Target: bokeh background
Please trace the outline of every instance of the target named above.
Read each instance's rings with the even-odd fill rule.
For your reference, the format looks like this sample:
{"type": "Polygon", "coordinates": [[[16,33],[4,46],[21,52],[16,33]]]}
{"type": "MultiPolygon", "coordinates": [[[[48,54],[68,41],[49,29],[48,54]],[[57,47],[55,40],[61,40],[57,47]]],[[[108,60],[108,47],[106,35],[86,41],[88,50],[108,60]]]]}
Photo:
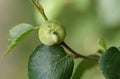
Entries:
{"type": "MultiPolygon", "coordinates": [[[[65,42],[72,48],[78,52],[82,54],[87,55],[93,54],[97,52],[97,50],[101,48],[99,45],[99,39],[103,37],[107,45],[107,47],[114,46],[120,47],[120,0],[40,0],[40,1],[44,8],[46,14],[50,21],[51,20],[55,19],[59,21],[65,26],[67,31],[67,35],[65,39],[65,42]]],[[[9,30],[10,29],[15,25],[19,24],[20,23],[28,23],[34,25],[34,26],[39,25],[43,22],[43,19],[39,13],[32,5],[29,0],[0,0],[0,79],[28,79],[27,74],[27,65],[28,59],[30,55],[35,47],[40,44],[37,34],[37,30],[31,33],[22,41],[19,44],[12,52],[11,54],[4,58],[3,56],[7,47],[7,41],[9,30]]],[[[104,78],[100,72],[99,67],[97,66],[87,71],[86,71],[82,77],[81,79],[104,79],[104,78]]],[[[76,68],[77,64],[83,59],[79,59],[74,61],[76,62],[75,66],[76,68]]]]}

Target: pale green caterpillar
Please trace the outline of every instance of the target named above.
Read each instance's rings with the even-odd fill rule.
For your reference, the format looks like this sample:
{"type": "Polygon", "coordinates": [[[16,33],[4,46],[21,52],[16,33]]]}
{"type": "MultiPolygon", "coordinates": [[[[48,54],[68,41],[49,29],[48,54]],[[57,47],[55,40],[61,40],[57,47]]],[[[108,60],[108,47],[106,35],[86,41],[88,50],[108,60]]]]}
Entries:
{"type": "Polygon", "coordinates": [[[59,22],[55,21],[46,21],[40,25],[39,30],[39,34],[38,32],[39,38],[42,44],[43,43],[45,45],[50,46],[60,44],[64,39],[66,35],[66,30],[65,29],[59,22]]]}

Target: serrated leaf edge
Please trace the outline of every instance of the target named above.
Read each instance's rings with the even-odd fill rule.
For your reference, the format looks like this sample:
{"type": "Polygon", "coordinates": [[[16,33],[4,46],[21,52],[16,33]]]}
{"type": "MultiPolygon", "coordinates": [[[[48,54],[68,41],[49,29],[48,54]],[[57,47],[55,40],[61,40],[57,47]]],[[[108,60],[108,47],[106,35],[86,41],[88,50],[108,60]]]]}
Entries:
{"type": "MultiPolygon", "coordinates": [[[[36,28],[34,27],[29,30],[25,32],[23,33],[25,34],[21,34],[17,39],[15,39],[14,45],[9,46],[6,51],[4,55],[5,58],[16,45],[18,42],[15,42],[25,38],[26,35],[27,37],[27,33],[28,34],[33,30],[36,28]],[[22,37],[23,37],[23,38],[22,39],[22,37]]],[[[16,24],[15,28],[17,26],[16,24]]],[[[24,24],[26,23],[21,23],[24,24]]],[[[18,25],[19,25],[19,24],[18,23],[18,25]]],[[[9,40],[9,39],[8,38],[8,40],[9,40]]]]}

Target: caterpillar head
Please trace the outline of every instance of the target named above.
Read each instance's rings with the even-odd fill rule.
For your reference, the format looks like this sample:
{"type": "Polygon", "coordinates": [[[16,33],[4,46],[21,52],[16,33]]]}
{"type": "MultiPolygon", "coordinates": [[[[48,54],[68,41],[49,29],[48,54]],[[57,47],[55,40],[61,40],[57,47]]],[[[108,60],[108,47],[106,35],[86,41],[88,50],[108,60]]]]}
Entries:
{"type": "Polygon", "coordinates": [[[38,35],[39,33],[39,38],[41,42],[42,43],[48,46],[57,45],[55,44],[60,44],[64,39],[66,34],[66,30],[65,29],[59,22],[55,21],[47,21],[43,23],[42,23],[39,28],[39,32],[38,35]]]}

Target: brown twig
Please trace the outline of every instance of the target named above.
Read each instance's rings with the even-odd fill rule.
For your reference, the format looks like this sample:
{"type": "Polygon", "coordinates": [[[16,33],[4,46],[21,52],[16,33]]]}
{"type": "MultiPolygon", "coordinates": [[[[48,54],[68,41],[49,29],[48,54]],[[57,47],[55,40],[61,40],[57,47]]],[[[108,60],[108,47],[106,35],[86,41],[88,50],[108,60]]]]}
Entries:
{"type": "Polygon", "coordinates": [[[83,58],[89,60],[95,61],[98,62],[98,58],[91,57],[89,56],[85,56],[80,54],[76,52],[72,49],[64,42],[62,42],[61,45],[62,45],[72,53],[75,57],[76,58],[83,58]]]}

